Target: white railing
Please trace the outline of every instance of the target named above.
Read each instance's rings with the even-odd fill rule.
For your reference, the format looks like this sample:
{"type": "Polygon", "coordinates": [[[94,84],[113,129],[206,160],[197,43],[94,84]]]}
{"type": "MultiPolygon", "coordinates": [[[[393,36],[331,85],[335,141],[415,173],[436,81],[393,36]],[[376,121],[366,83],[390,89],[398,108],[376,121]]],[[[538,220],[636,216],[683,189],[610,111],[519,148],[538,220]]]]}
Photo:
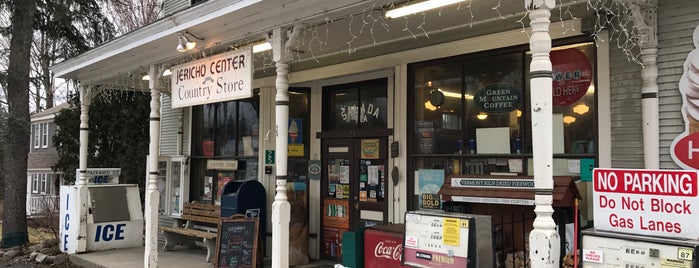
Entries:
{"type": "Polygon", "coordinates": [[[54,210],[60,196],[50,195],[42,195],[40,196],[30,196],[29,198],[30,200],[28,210],[30,213],[30,215],[34,215],[39,214],[43,211],[48,208],[54,210]]]}

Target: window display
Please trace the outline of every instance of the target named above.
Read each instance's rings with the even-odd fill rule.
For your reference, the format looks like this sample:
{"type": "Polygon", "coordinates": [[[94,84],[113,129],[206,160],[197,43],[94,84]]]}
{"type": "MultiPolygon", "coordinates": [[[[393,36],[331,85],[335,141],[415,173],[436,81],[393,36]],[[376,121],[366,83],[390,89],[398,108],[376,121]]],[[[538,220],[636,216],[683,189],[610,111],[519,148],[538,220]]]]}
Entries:
{"type": "MultiPolygon", "coordinates": [[[[526,175],[532,173],[532,143],[530,90],[528,74],[531,56],[527,46],[523,46],[452,57],[409,65],[409,78],[412,82],[408,97],[414,101],[408,120],[411,145],[409,149],[411,170],[442,169],[446,176],[458,174],[491,175],[526,175]]],[[[579,159],[596,158],[597,124],[595,76],[595,45],[591,41],[556,46],[552,47],[551,60],[553,69],[552,94],[553,131],[554,175],[580,175],[579,159]]],[[[414,189],[414,207],[420,203],[418,189],[414,189]]],[[[409,174],[412,181],[418,180],[414,174],[409,174]]],[[[414,188],[414,183],[408,183],[414,188]]]]}
{"type": "Polygon", "coordinates": [[[203,203],[216,204],[220,201],[218,197],[221,189],[225,183],[231,180],[242,180],[257,179],[257,155],[259,151],[259,103],[260,94],[259,90],[253,90],[253,98],[201,105],[192,107],[192,147],[191,166],[192,176],[191,193],[192,199],[203,203]],[[233,170],[225,168],[221,169],[207,166],[207,162],[211,160],[229,162],[237,162],[237,167],[233,170]]]}

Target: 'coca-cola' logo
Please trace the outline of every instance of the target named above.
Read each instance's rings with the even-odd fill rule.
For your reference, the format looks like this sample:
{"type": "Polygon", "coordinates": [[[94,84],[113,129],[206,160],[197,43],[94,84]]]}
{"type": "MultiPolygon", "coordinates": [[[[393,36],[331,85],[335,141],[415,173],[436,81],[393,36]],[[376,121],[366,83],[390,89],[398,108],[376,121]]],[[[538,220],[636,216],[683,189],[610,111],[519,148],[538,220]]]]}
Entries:
{"type": "Polygon", "coordinates": [[[385,245],[384,246],[384,241],[380,241],[375,247],[374,251],[375,257],[380,258],[392,259],[397,261],[401,261],[401,257],[403,248],[402,244],[397,244],[393,246],[385,245]]]}

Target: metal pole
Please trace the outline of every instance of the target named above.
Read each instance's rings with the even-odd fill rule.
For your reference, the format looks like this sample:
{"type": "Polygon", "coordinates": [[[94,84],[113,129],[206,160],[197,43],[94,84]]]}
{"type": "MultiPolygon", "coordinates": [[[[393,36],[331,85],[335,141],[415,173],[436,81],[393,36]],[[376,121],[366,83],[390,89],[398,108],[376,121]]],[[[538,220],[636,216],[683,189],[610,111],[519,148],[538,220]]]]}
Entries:
{"type": "Polygon", "coordinates": [[[530,49],[532,53],[532,61],[530,67],[530,85],[532,122],[534,179],[535,183],[535,209],[536,217],[533,224],[534,228],[529,235],[531,267],[545,267],[558,268],[560,259],[560,235],[555,231],[556,224],[552,217],[553,211],[552,205],[553,199],[552,192],[554,187],[552,172],[553,159],[552,154],[553,141],[552,124],[552,64],[550,60],[551,38],[549,33],[550,17],[550,9],[555,8],[555,0],[525,0],[526,7],[530,10],[531,28],[532,34],[530,38],[530,49]]]}

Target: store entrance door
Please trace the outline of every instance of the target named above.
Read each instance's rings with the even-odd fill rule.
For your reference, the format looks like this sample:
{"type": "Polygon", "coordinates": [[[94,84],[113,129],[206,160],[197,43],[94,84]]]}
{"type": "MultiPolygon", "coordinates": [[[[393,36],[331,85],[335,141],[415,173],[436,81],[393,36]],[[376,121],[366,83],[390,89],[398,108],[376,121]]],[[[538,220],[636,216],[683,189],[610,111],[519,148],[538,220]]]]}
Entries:
{"type": "MultiPolygon", "coordinates": [[[[387,168],[387,136],[368,136],[364,137],[322,138],[322,155],[323,171],[321,179],[322,224],[321,257],[329,259],[339,260],[342,255],[342,234],[347,231],[354,231],[358,228],[387,223],[388,219],[387,168]]],[[[364,254],[360,252],[354,254],[364,254]]]]}

